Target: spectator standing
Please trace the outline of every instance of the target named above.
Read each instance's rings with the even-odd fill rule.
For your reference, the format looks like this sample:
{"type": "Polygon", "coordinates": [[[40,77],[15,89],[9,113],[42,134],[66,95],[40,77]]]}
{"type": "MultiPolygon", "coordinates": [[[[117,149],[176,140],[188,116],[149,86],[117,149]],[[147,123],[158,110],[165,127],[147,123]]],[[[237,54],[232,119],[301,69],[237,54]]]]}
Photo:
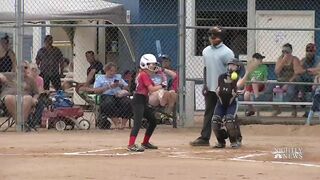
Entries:
{"type": "Polygon", "coordinates": [[[0,39],[0,72],[15,72],[16,70],[16,58],[15,54],[10,47],[9,42],[9,37],[6,33],[6,35],[0,39]]]}
{"type": "Polygon", "coordinates": [[[203,125],[200,137],[190,143],[191,146],[210,146],[209,142],[211,135],[211,121],[217,101],[217,97],[216,90],[218,86],[218,79],[219,75],[225,73],[227,69],[227,64],[230,59],[235,57],[233,51],[224,44],[223,41],[225,33],[224,30],[219,27],[212,27],[208,32],[209,40],[211,45],[206,47],[203,51],[202,54],[204,58],[204,68],[203,72],[204,80],[204,84],[202,92],[205,98],[205,111],[203,125]]]}
{"type": "Polygon", "coordinates": [[[61,74],[62,76],[64,67],[63,68],[64,59],[61,50],[58,48],[53,46],[53,38],[51,35],[47,35],[44,40],[44,47],[40,48],[37,54],[36,58],[36,62],[40,70],[40,76],[43,77],[44,81],[44,88],[45,90],[49,90],[50,86],[50,82],[51,82],[55,90],[57,90],[61,89],[61,83],[60,76],[61,74]]]}

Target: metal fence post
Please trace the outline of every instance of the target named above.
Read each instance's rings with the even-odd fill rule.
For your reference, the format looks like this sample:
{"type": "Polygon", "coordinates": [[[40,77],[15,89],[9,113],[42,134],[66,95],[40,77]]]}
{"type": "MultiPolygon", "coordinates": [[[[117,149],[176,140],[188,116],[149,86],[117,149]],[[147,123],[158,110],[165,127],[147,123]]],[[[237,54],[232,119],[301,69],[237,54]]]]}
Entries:
{"type": "MultiPolygon", "coordinates": [[[[256,0],[247,0],[247,9],[248,14],[247,15],[247,27],[250,28],[255,28],[256,24],[256,0]]],[[[256,31],[254,30],[248,30],[247,33],[247,61],[249,61],[251,56],[256,50],[256,39],[255,41],[256,31]]]]}
{"type": "Polygon", "coordinates": [[[187,81],[186,84],[186,96],[185,113],[186,115],[184,123],[184,127],[193,127],[194,125],[194,120],[195,100],[195,81],[187,81]]]}
{"type": "Polygon", "coordinates": [[[186,28],[186,24],[185,17],[186,19],[185,12],[185,0],[179,0],[179,25],[178,23],[179,31],[179,122],[178,126],[182,126],[184,125],[185,117],[185,70],[185,50],[186,28]]]}
{"type": "Polygon", "coordinates": [[[17,99],[16,114],[17,112],[16,121],[16,130],[21,132],[23,129],[23,122],[27,120],[23,120],[23,107],[22,78],[23,78],[21,65],[23,54],[23,46],[22,48],[23,42],[23,0],[16,0],[15,3],[15,10],[16,24],[14,38],[15,36],[15,42],[14,42],[16,54],[17,68],[17,99]]]}

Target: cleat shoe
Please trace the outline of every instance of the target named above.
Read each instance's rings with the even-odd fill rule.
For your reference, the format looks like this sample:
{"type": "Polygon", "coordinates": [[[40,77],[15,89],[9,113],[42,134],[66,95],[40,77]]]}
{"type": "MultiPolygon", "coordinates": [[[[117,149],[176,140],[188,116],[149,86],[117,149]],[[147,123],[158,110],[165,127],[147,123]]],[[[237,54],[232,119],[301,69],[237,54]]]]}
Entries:
{"type": "Polygon", "coordinates": [[[137,146],[139,145],[134,144],[132,145],[128,145],[127,150],[133,152],[143,152],[145,149],[142,147],[137,146]]]}
{"type": "Polygon", "coordinates": [[[219,148],[217,149],[221,148],[225,148],[226,145],[222,143],[218,143],[214,146],[212,147],[215,148],[219,148]]]}
{"type": "Polygon", "coordinates": [[[255,115],[255,111],[247,111],[245,112],[245,116],[249,117],[247,116],[251,116],[255,115]]]}
{"type": "Polygon", "coordinates": [[[209,146],[210,145],[209,140],[205,140],[201,138],[199,138],[191,142],[190,143],[191,146],[209,146]]]}
{"type": "Polygon", "coordinates": [[[145,149],[158,149],[158,147],[150,143],[147,143],[143,144],[142,142],[141,146],[145,149]]]}
{"type": "Polygon", "coordinates": [[[240,144],[239,146],[238,142],[235,142],[230,144],[231,148],[235,149],[240,148],[240,144]]]}

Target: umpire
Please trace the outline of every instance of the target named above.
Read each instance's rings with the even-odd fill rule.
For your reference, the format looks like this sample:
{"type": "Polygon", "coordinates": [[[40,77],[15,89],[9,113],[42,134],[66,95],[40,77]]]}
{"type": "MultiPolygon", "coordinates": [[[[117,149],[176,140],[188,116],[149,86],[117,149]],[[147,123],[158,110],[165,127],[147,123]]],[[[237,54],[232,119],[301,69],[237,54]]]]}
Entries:
{"type": "Polygon", "coordinates": [[[205,98],[205,112],[204,116],[203,125],[200,137],[190,143],[191,146],[208,146],[210,145],[209,141],[211,136],[212,129],[211,125],[211,121],[217,101],[216,89],[218,86],[218,79],[219,75],[225,73],[227,69],[227,64],[230,59],[234,58],[234,54],[232,50],[223,43],[223,40],[225,35],[225,31],[219,27],[212,27],[208,32],[208,37],[211,45],[207,46],[203,51],[202,54],[204,58],[204,68],[203,72],[204,82],[202,93],[205,98]]]}

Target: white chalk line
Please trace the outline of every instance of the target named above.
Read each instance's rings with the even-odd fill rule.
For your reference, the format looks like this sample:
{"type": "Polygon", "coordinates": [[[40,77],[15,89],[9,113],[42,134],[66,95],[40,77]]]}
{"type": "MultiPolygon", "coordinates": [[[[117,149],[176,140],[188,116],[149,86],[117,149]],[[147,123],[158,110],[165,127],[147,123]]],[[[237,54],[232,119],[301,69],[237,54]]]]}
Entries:
{"type": "Polygon", "coordinates": [[[106,153],[98,154],[94,153],[88,154],[73,154],[67,153],[69,154],[64,153],[63,155],[70,156],[107,156],[111,157],[116,156],[125,156],[134,155],[141,154],[144,152],[132,152],[128,153],[106,153]]]}
{"type": "Polygon", "coordinates": [[[114,147],[116,148],[101,149],[85,151],[74,152],[60,153],[0,153],[0,156],[107,156],[111,157],[118,156],[125,156],[141,154],[144,152],[135,152],[117,153],[119,152],[113,153],[96,153],[99,152],[109,151],[118,150],[126,150],[125,148],[121,147],[114,147]]]}
{"type": "Polygon", "coordinates": [[[85,154],[99,152],[110,151],[114,150],[118,150],[123,149],[123,150],[126,148],[121,147],[117,147],[115,148],[102,149],[92,150],[86,151],[82,151],[67,153],[63,153],[66,155],[71,155],[75,154],[73,155],[80,154],[85,154]]]}
{"type": "Polygon", "coordinates": [[[167,156],[170,158],[188,159],[192,159],[205,160],[213,160],[213,158],[199,157],[190,156],[180,155],[175,156],[171,155],[167,156]]]}
{"type": "Polygon", "coordinates": [[[293,165],[308,167],[315,167],[320,168],[320,166],[319,164],[303,163],[290,162],[280,161],[265,161],[257,160],[247,159],[245,158],[250,158],[255,157],[267,155],[267,153],[262,153],[258,154],[249,154],[247,155],[234,158],[229,158],[229,160],[236,161],[249,162],[262,163],[269,162],[275,164],[293,165]]]}
{"type": "MultiPolygon", "coordinates": [[[[7,153],[9,154],[4,153],[0,153],[0,156],[58,156],[106,156],[110,157],[119,156],[124,156],[135,155],[145,153],[143,152],[137,152],[115,153],[97,153],[95,152],[100,152],[118,150],[125,150],[125,148],[121,147],[114,147],[116,148],[101,149],[85,151],[74,152],[68,153],[7,153]]],[[[320,168],[320,165],[316,164],[306,163],[286,162],[282,161],[264,161],[248,159],[246,158],[253,158],[255,157],[267,155],[267,153],[257,153],[253,154],[250,154],[233,158],[229,158],[229,160],[235,161],[250,162],[256,162],[254,163],[261,162],[268,162],[276,164],[295,165],[309,167],[315,167],[320,168]]],[[[171,152],[169,153],[173,155],[168,155],[169,158],[191,159],[208,160],[214,160],[214,158],[202,157],[188,156],[187,153],[189,152],[181,151],[177,151],[175,152],[171,152]]],[[[204,151],[207,152],[217,152],[212,150],[211,150],[209,151],[204,151]]],[[[166,150],[173,150],[170,148],[166,148],[166,150]]]]}
{"type": "Polygon", "coordinates": [[[50,156],[50,155],[54,156],[61,155],[65,155],[62,153],[0,153],[0,156],[50,156]]]}

